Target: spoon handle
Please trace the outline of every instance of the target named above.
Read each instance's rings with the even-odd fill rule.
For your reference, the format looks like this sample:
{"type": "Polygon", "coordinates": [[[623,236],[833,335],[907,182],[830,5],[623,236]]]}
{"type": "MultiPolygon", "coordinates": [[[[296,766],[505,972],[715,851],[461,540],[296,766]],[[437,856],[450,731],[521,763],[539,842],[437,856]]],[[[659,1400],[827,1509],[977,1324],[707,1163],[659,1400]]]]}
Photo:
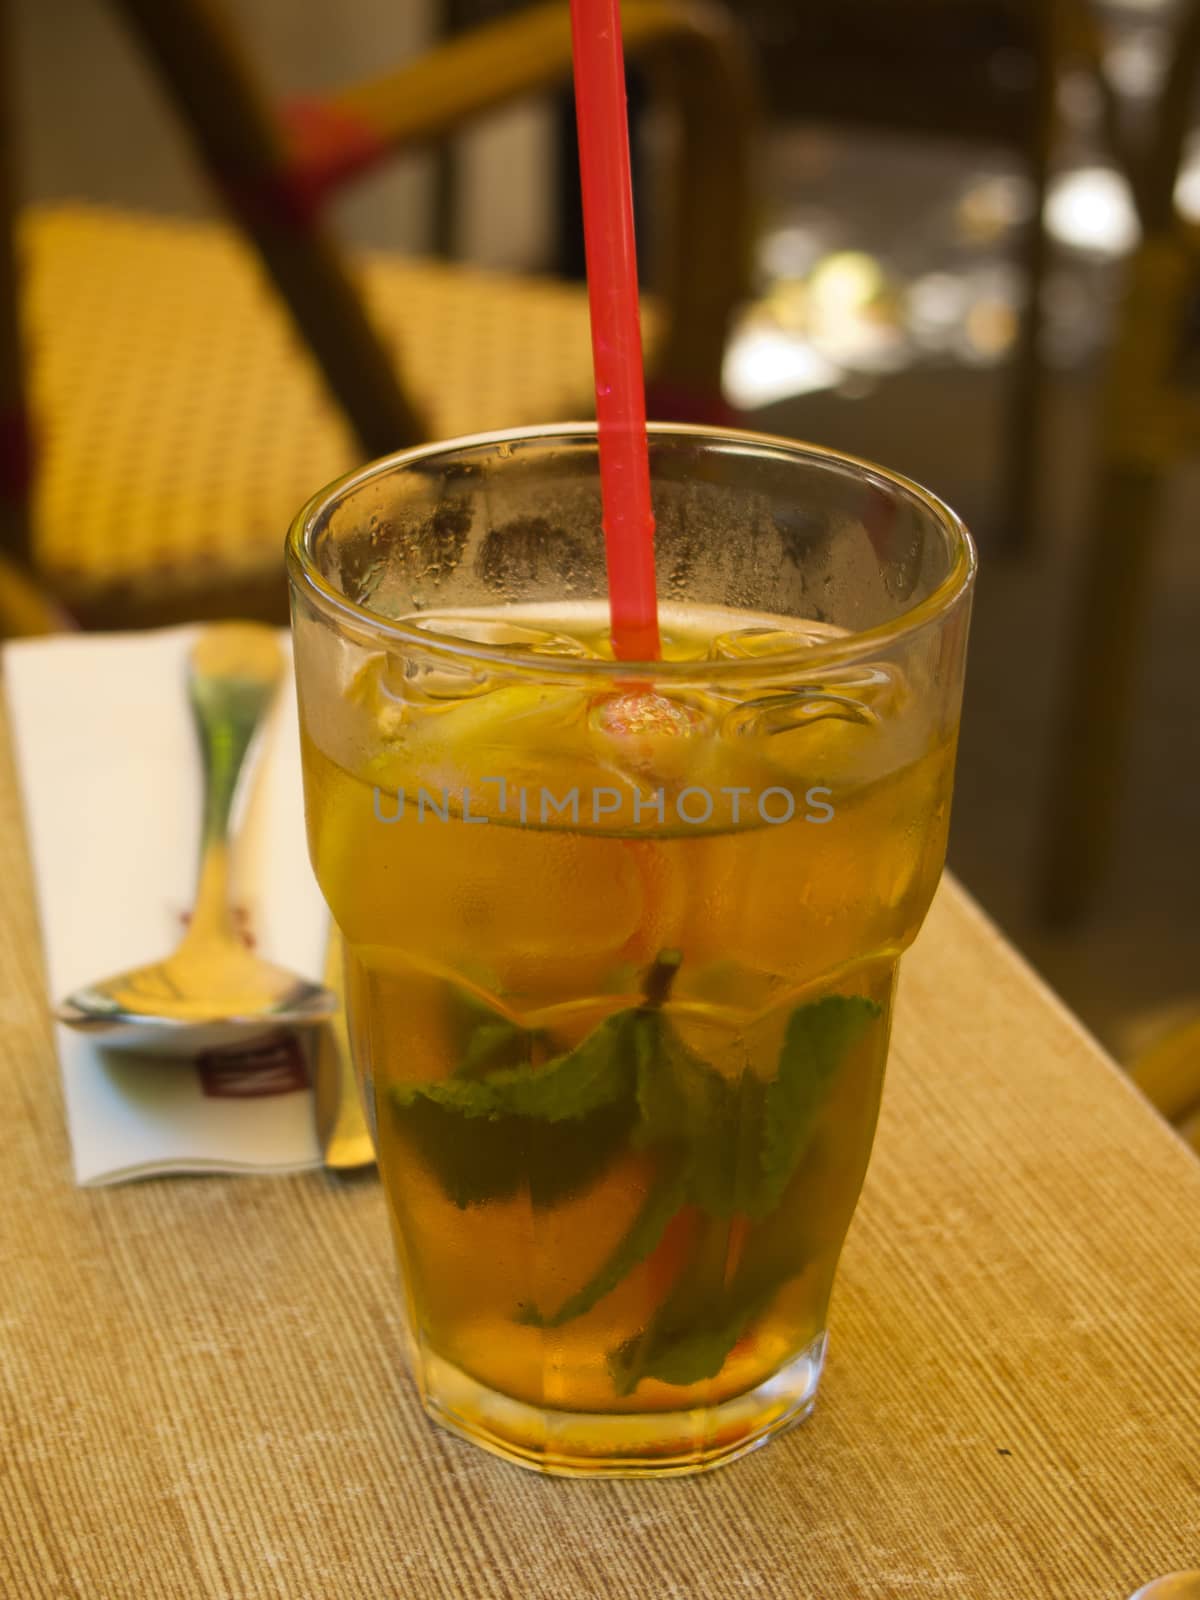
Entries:
{"type": "Polygon", "coordinates": [[[338,1010],[317,1038],[314,1056],[314,1106],[317,1132],[325,1167],[336,1170],[351,1170],[374,1164],[375,1152],[353,1063],[345,1010],[344,957],[341,937],[335,925],[331,924],[324,977],[325,986],[339,997],[338,1010]]]}
{"type": "Polygon", "coordinates": [[[229,924],[228,885],[228,854],[230,819],[247,753],[276,694],[282,674],[283,659],[275,631],[263,624],[227,623],[207,628],[194,646],[189,663],[189,697],[201,750],[203,766],[203,819],[199,881],[188,937],[199,937],[229,924]]]}

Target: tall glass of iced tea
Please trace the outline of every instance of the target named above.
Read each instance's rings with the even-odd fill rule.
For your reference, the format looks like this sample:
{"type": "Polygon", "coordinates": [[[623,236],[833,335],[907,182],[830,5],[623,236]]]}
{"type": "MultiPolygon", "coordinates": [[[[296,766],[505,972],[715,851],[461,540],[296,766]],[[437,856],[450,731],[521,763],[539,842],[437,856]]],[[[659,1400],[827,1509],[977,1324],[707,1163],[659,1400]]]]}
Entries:
{"type": "Polygon", "coordinates": [[[831,1283],[865,1172],[878,1109],[898,960],[922,923],[944,861],[974,561],[969,537],[951,511],[913,484],[868,464],[781,440],[680,427],[650,430],[664,658],[615,662],[608,634],[595,430],[566,425],[421,447],[373,464],[316,495],[293,525],[289,546],[310,852],[345,944],[351,1034],[375,1135],[407,1303],[412,1366],[428,1410],[445,1425],[508,1458],[549,1472],[651,1474],[698,1470],[737,1456],[809,1412],[822,1370],[831,1283]]]}

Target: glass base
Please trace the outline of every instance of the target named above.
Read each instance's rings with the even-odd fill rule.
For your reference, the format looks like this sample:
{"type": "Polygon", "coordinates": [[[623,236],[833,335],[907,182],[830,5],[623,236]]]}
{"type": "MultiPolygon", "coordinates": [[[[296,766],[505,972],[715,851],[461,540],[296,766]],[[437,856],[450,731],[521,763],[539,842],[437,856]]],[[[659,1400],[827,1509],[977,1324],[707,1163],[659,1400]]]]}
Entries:
{"type": "Polygon", "coordinates": [[[568,1476],[652,1477],[701,1473],[739,1458],[806,1418],[813,1408],[825,1357],[826,1339],[824,1332],[790,1363],[755,1388],[710,1408],[648,1413],[581,1413],[536,1407],[500,1394],[428,1351],[424,1360],[424,1403],[431,1417],[450,1431],[515,1464],[540,1473],[568,1476]]]}

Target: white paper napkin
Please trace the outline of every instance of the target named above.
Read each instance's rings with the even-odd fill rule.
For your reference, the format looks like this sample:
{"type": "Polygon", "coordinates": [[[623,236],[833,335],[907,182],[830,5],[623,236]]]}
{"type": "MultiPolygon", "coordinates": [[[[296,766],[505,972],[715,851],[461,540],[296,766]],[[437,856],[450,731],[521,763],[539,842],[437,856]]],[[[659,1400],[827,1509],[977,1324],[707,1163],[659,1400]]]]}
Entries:
{"type": "MultiPolygon", "coordinates": [[[[60,637],[11,643],[4,649],[4,673],[34,871],[51,1001],[92,980],[163,956],[178,942],[195,887],[200,831],[201,763],[184,687],[187,655],[198,627],[135,634],[60,637]]],[[[94,1184],[179,1172],[289,1172],[319,1164],[305,1044],[290,1036],[248,1060],[208,1056],[195,1063],[106,1052],[83,1036],[58,1026],[56,1034],[77,1183],[94,1184]]],[[[329,921],[307,859],[294,688],[289,674],[259,748],[233,866],[235,898],[261,953],[307,977],[321,975],[329,921]]]]}

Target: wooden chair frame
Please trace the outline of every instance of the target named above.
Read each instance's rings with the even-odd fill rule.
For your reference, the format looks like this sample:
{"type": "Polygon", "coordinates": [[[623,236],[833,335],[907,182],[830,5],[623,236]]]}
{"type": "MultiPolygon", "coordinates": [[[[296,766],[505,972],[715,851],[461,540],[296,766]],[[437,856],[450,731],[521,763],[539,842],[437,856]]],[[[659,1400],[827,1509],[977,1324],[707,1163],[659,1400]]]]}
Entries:
{"type": "MultiPolygon", "coordinates": [[[[539,6],[436,46],[414,63],[351,86],[308,106],[307,124],[324,134],[325,149],[313,152],[274,114],[214,0],[111,0],[145,47],[179,108],[205,166],[253,242],[367,451],[374,455],[424,437],[421,415],[362,309],[349,267],[319,217],[320,203],[330,191],[400,150],[418,149],[523,96],[570,81],[571,41],[568,7],[558,3],[539,6]]],[[[718,388],[728,319],[748,284],[751,235],[750,186],[754,99],[747,56],[726,12],[687,0],[626,0],[622,24],[629,54],[642,60],[680,120],[679,213],[670,232],[680,242],[666,266],[663,298],[670,318],[660,361],[673,384],[718,388]]]]}
{"type": "Polygon", "coordinates": [[[1170,65],[1151,135],[1140,151],[1128,141],[1110,88],[1105,87],[1112,150],[1130,181],[1143,237],[1127,268],[1123,302],[1104,377],[1097,461],[1066,686],[1057,727],[1037,886],[1040,913],[1051,924],[1074,923],[1088,910],[1112,852],[1121,768],[1133,713],[1135,672],[1142,645],[1155,542],[1166,472],[1187,451],[1200,447],[1200,388],[1188,384],[1185,368],[1200,361],[1200,230],[1179,215],[1173,198],[1191,119],[1193,93],[1200,68],[1200,0],[1190,0],[1176,27],[1170,65]]]}
{"type": "MultiPolygon", "coordinates": [[[[426,438],[426,424],[391,350],[379,337],[359,292],[356,271],[323,219],[324,204],[337,189],[397,153],[435,143],[488,112],[524,96],[570,81],[570,18],[566,4],[544,4],[435,47],[416,61],[316,100],[282,108],[273,107],[225,17],[220,0],[110,0],[158,71],[210,178],[250,240],[366,454],[377,455],[426,438]]],[[[661,296],[669,320],[657,350],[660,377],[670,394],[717,397],[728,321],[749,285],[752,235],[751,181],[756,101],[748,54],[726,11],[695,0],[626,0],[623,21],[628,52],[644,64],[657,92],[679,119],[677,197],[661,296]]],[[[29,502],[32,465],[21,346],[15,247],[16,203],[9,137],[0,152],[0,220],[10,247],[0,250],[0,562],[0,631],[29,628],[34,561],[29,502]],[[17,598],[13,567],[25,573],[17,598]]],[[[62,623],[52,603],[44,609],[47,627],[62,623]]],[[[0,53],[9,37],[0,0],[0,53]]]]}

